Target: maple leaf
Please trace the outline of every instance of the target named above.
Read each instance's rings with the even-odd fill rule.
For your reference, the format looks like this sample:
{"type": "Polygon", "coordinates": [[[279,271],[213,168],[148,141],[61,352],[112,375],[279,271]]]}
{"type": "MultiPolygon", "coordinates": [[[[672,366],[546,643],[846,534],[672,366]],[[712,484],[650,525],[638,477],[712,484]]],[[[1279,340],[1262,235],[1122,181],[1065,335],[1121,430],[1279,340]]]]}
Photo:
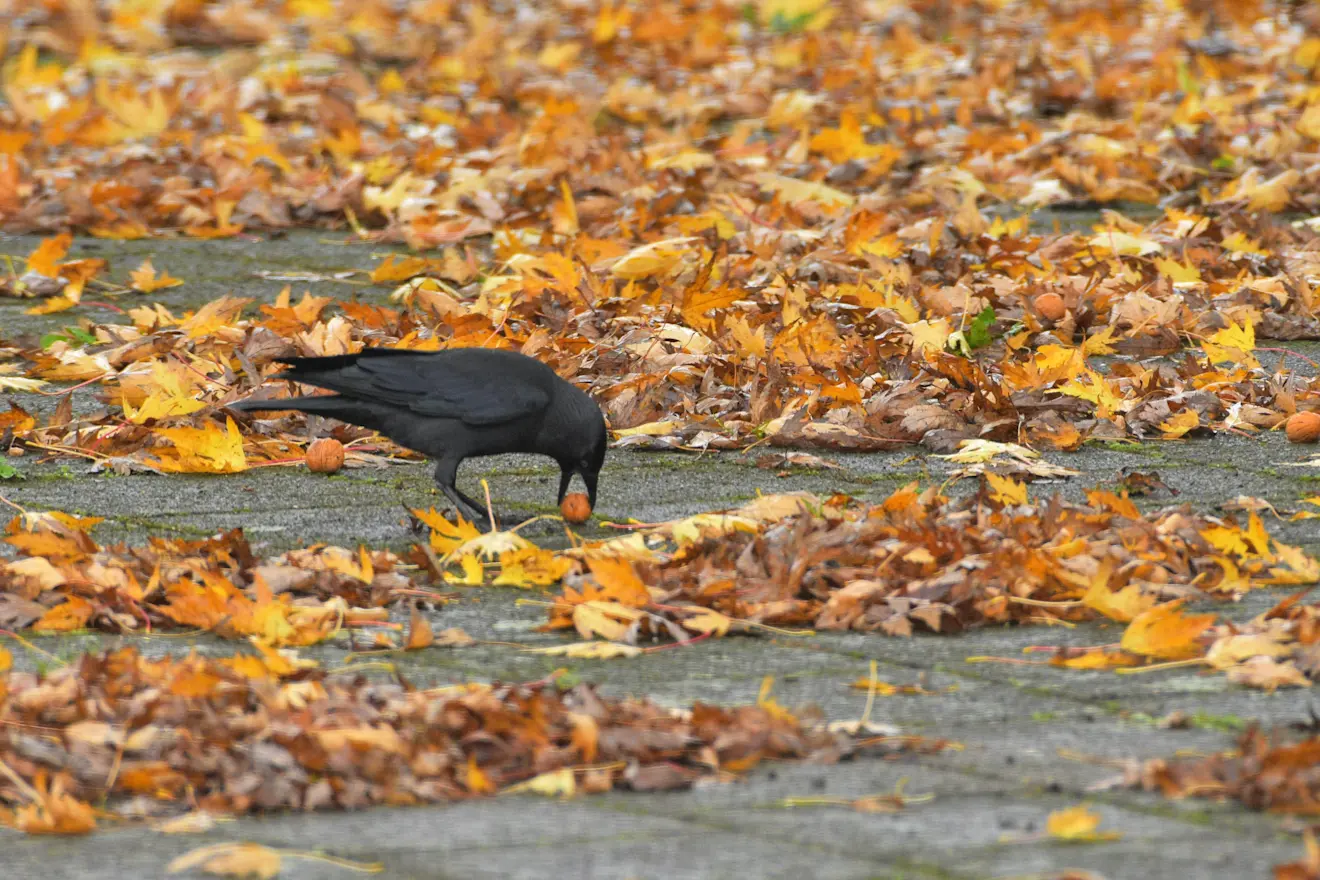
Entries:
{"type": "Polygon", "coordinates": [[[171,362],[157,362],[153,364],[147,387],[151,389],[137,408],[128,401],[127,393],[130,387],[121,381],[121,403],[126,419],[135,424],[143,424],[148,421],[191,414],[207,407],[206,403],[199,398],[195,375],[181,365],[171,362]]]}
{"type": "Polygon", "coordinates": [[[987,472],[984,476],[991,490],[990,497],[1001,504],[1008,505],[1026,504],[1028,500],[1026,484],[1014,480],[1010,477],[1006,477],[987,472]]]}
{"type": "Polygon", "coordinates": [[[424,511],[417,509],[410,509],[411,514],[430,528],[429,542],[432,549],[447,557],[451,556],[469,541],[480,536],[482,532],[476,525],[459,515],[456,522],[451,522],[434,508],[424,511]]]}
{"type": "Polygon", "coordinates": [[[1087,591],[1082,600],[1084,604],[1111,619],[1121,622],[1130,622],[1153,607],[1157,600],[1146,592],[1138,585],[1131,585],[1115,591],[1108,585],[1114,564],[1106,559],[1092,577],[1087,591]]]}
{"type": "Polygon", "coordinates": [[[641,616],[641,612],[634,608],[615,601],[588,600],[575,606],[572,612],[572,623],[582,637],[588,639],[598,636],[606,641],[615,642],[622,641],[628,633],[632,623],[641,616]]]}
{"type": "Polygon", "coordinates": [[[1200,637],[1215,623],[1215,614],[1186,615],[1179,612],[1180,602],[1171,602],[1151,608],[1135,617],[1125,631],[1120,644],[1124,651],[1167,660],[1180,660],[1199,656],[1203,650],[1199,642],[1200,637]]]}
{"type": "Polygon", "coordinates": [[[60,270],[59,262],[64,258],[72,242],[72,236],[68,233],[62,233],[56,236],[42,240],[38,247],[27,258],[28,270],[49,278],[55,278],[59,276],[60,270]]]}
{"type": "Polygon", "coordinates": [[[588,558],[588,566],[593,576],[601,588],[600,596],[636,608],[645,607],[651,600],[649,591],[637,575],[632,562],[621,558],[597,558],[588,558]]]}
{"type": "Polygon", "coordinates": [[[158,276],[150,258],[146,258],[139,267],[130,273],[131,285],[133,289],[143,293],[149,293],[159,290],[182,285],[184,281],[172,277],[166,272],[158,276]]]}
{"type": "Polygon", "coordinates": [[[557,556],[554,552],[531,546],[527,546],[500,554],[501,573],[491,582],[493,586],[543,587],[551,585],[562,579],[573,567],[571,560],[557,556]]]}
{"type": "Polygon", "coordinates": [[[484,569],[481,562],[475,555],[467,554],[459,557],[458,562],[462,570],[461,575],[446,571],[443,576],[446,583],[468,586],[480,586],[484,581],[484,569]]]}
{"type": "Polygon", "coordinates": [[[1201,346],[1211,364],[1224,363],[1233,363],[1248,367],[1257,367],[1258,363],[1252,354],[1256,346],[1254,325],[1249,317],[1240,324],[1231,321],[1228,326],[1202,341],[1201,346]]]}
{"type": "Polygon", "coordinates": [[[176,473],[238,473],[247,469],[242,436],[232,418],[227,417],[224,431],[214,422],[203,428],[159,428],[156,433],[173,444],[173,448],[161,448],[157,450],[158,457],[147,460],[152,466],[164,471],[176,473]]]}

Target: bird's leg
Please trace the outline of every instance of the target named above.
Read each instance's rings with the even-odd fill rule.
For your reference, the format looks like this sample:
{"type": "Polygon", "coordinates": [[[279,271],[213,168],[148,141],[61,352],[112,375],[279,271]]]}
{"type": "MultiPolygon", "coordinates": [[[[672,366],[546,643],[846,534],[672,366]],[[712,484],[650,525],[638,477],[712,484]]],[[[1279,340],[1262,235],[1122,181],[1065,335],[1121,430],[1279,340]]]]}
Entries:
{"type": "MultiPolygon", "coordinates": [[[[463,514],[465,505],[474,515],[473,521],[477,523],[490,523],[487,507],[462,492],[456,485],[457,469],[457,462],[448,462],[442,461],[437,464],[435,478],[437,485],[455,507],[459,514],[463,514]]],[[[491,511],[497,525],[505,524],[506,519],[491,511]]]]}

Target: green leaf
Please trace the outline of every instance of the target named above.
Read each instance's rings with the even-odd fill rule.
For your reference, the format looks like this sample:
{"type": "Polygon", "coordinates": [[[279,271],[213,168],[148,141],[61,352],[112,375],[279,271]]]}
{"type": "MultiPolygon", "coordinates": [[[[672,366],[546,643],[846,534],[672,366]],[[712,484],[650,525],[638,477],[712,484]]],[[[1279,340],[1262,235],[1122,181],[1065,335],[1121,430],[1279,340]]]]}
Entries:
{"type": "Polygon", "coordinates": [[[0,479],[23,479],[22,474],[16,468],[4,461],[0,460],[0,479]]]}
{"type": "Polygon", "coordinates": [[[76,340],[84,345],[93,345],[97,343],[96,337],[77,327],[65,327],[66,331],[76,340]]]}
{"type": "Polygon", "coordinates": [[[993,338],[990,329],[995,319],[995,312],[992,307],[988,306],[978,314],[965,331],[965,336],[967,343],[971,349],[981,348],[989,344],[993,338]]]}

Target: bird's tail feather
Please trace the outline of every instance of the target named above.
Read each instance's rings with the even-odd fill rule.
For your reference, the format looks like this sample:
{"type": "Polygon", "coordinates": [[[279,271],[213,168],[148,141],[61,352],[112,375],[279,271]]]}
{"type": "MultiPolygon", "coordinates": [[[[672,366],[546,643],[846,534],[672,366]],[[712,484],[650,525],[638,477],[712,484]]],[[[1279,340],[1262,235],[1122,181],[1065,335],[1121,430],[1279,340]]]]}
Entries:
{"type": "Polygon", "coordinates": [[[248,412],[261,411],[297,410],[308,413],[333,416],[338,412],[342,412],[349,401],[337,395],[315,395],[302,397],[269,399],[247,399],[227,405],[231,409],[248,412]]]}

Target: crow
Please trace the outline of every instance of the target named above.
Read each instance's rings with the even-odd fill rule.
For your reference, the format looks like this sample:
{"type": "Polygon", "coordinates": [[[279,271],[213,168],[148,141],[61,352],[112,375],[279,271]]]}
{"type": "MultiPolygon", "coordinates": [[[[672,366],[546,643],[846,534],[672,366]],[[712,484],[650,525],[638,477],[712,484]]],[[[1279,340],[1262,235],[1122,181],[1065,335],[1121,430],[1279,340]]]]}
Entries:
{"type": "Polygon", "coordinates": [[[399,444],[436,460],[435,482],[461,514],[465,505],[480,519],[486,508],[459,490],[456,484],[458,467],[465,458],[510,453],[534,453],[552,457],[562,469],[558,495],[561,506],[574,473],[583,477],[591,509],[595,508],[598,476],[606,454],[607,434],[602,411],[590,397],[535,358],[505,350],[465,348],[428,352],[368,347],[358,353],[324,357],[278,358],[290,368],[274,377],[327,389],[337,394],[261,400],[251,398],[228,405],[238,411],[293,410],[330,417],[377,431],[399,444]]]}

